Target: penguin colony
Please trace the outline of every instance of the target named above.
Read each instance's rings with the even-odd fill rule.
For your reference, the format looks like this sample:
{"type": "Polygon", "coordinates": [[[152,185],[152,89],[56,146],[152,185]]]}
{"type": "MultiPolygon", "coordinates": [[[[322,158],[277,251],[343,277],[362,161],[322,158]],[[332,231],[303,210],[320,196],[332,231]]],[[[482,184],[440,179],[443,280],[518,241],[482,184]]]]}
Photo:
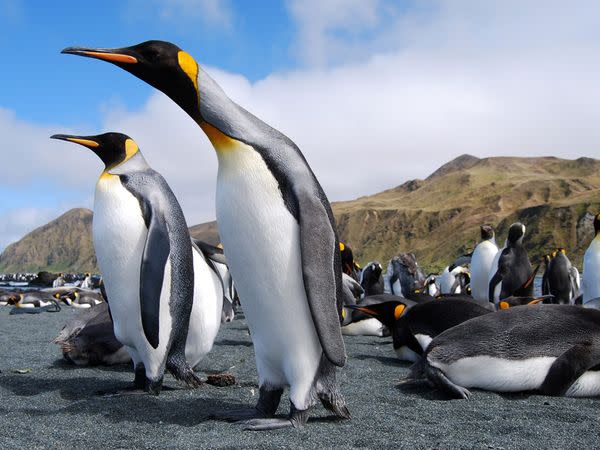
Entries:
{"type": "MultiPolygon", "coordinates": [[[[412,253],[403,253],[390,260],[385,274],[379,261],[369,262],[363,270],[355,261],[350,247],[339,241],[329,201],[299,148],[291,140],[232,101],[192,56],[173,44],[161,41],[148,41],[137,45],[114,49],[69,47],[62,52],[109,62],[165,93],[194,120],[215,148],[218,163],[216,213],[224,251],[191,240],[180,205],[163,177],[149,166],[134,139],[117,131],[93,136],[55,135],[51,138],[78,144],[94,152],[105,165],[96,183],[93,226],[95,248],[109,302],[91,308],[63,329],[57,340],[66,358],[78,364],[133,361],[135,375],[131,390],[159,394],[165,370],[194,388],[201,383],[192,368],[210,351],[221,322],[232,320],[238,294],[253,339],[260,393],[255,407],[227,412],[226,420],[240,421],[247,430],[263,430],[305,426],[310,408],[317,401],[341,420],[351,418],[336,378],[336,371],[347,362],[342,334],[391,336],[397,358],[414,362],[409,381],[425,379],[454,398],[469,398],[469,388],[508,391],[536,390],[549,395],[590,396],[600,395],[600,261],[600,214],[594,218],[596,236],[585,254],[583,283],[563,248],[546,255],[542,297],[533,297],[533,281],[539,267],[533,268],[523,244],[526,228],[521,222],[511,225],[504,248],[498,250],[492,226],[481,225],[481,241],[473,251],[448,265],[440,275],[423,273],[412,253]],[[289,415],[285,418],[274,418],[285,388],[289,391],[289,415]],[[101,334],[106,348],[97,347],[101,334]]],[[[43,306],[40,296],[21,294],[14,304],[43,306]]]]}

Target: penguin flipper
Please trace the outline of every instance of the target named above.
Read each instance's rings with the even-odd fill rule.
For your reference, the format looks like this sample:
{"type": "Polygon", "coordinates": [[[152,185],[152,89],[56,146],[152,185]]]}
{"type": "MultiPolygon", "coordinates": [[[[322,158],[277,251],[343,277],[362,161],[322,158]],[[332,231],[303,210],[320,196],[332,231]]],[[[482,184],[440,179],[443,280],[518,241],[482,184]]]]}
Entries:
{"type": "Polygon", "coordinates": [[[341,314],[338,310],[341,306],[342,299],[338,299],[338,288],[336,280],[336,276],[341,279],[341,275],[337,274],[339,261],[335,258],[335,254],[338,250],[337,238],[327,209],[323,201],[312,192],[301,191],[296,193],[296,198],[299,211],[298,218],[300,229],[300,237],[303,279],[306,293],[314,325],[324,353],[328,360],[335,365],[341,367],[345,364],[346,356],[341,330],[341,314]]]}
{"type": "Polygon", "coordinates": [[[574,346],[562,354],[554,361],[547,374],[545,379],[540,388],[543,393],[547,395],[560,396],[565,394],[576,380],[588,370],[600,363],[600,346],[594,342],[585,342],[574,346]]]}
{"type": "Polygon", "coordinates": [[[167,223],[164,217],[153,210],[149,202],[144,203],[145,218],[148,228],[145,246],[142,258],[140,276],[140,303],[142,324],[145,336],[152,347],[157,349],[159,342],[159,324],[160,300],[164,277],[165,265],[170,253],[170,247],[167,223]]]}
{"type": "Polygon", "coordinates": [[[490,280],[489,285],[488,300],[493,303],[495,302],[494,296],[496,287],[502,280],[502,276],[500,270],[498,270],[494,275],[492,279],[490,280]]]}

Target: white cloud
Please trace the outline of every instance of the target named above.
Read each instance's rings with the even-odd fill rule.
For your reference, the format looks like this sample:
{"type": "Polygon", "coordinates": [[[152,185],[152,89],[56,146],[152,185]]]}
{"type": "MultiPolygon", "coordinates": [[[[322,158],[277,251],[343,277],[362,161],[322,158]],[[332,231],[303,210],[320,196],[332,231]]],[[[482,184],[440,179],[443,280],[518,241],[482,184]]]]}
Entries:
{"type": "MultiPolygon", "coordinates": [[[[351,199],[400,184],[410,178],[424,177],[449,160],[465,152],[479,157],[496,155],[580,157],[585,156],[600,158],[600,69],[600,30],[594,25],[600,9],[595,3],[581,3],[576,7],[557,2],[433,2],[429,10],[396,10],[384,1],[345,3],[349,9],[332,19],[338,9],[312,2],[320,25],[309,24],[309,7],[290,2],[299,26],[298,48],[308,35],[314,44],[306,51],[307,67],[285,73],[275,73],[254,83],[239,75],[207,68],[233,99],[292,138],[301,148],[331,200],[351,199]],[[344,39],[354,26],[359,30],[344,39]]],[[[161,93],[154,93],[142,109],[133,112],[111,107],[105,112],[105,131],[121,131],[135,138],[151,165],[165,176],[180,200],[190,225],[214,218],[215,155],[199,128],[175,105],[161,93]]],[[[0,130],[11,151],[11,159],[4,166],[2,183],[16,186],[26,176],[47,178],[82,192],[82,201],[88,199],[101,164],[91,155],[66,144],[47,141],[48,134],[70,131],[55,127],[38,127],[18,121],[10,112],[0,110],[0,130]]]]}

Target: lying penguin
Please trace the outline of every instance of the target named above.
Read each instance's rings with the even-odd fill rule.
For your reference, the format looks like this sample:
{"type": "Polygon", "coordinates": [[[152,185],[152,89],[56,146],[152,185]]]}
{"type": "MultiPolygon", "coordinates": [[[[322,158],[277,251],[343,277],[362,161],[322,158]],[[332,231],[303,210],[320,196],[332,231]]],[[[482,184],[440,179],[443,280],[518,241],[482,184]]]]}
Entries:
{"type": "Polygon", "coordinates": [[[366,297],[362,299],[355,305],[345,305],[342,312],[343,321],[342,324],[342,334],[347,335],[359,335],[385,337],[390,335],[390,329],[379,320],[371,315],[364,312],[359,308],[364,307],[368,307],[386,302],[394,301],[398,302],[403,301],[409,308],[417,303],[391,294],[381,294],[366,297]]]}
{"type": "Polygon", "coordinates": [[[600,373],[597,369],[600,363],[600,311],[569,305],[542,305],[538,307],[516,307],[475,318],[449,329],[432,340],[422,358],[413,366],[411,378],[426,378],[433,384],[453,397],[468,399],[470,395],[468,387],[500,392],[537,391],[547,395],[580,397],[600,395],[600,373]]]}
{"type": "MultiPolygon", "coordinates": [[[[52,296],[40,291],[29,291],[17,294],[16,301],[10,301],[9,304],[13,304],[19,308],[35,308],[46,307],[51,305],[55,303],[55,300],[52,296]]],[[[13,300],[15,299],[13,296],[13,300]]]]}
{"type": "Polygon", "coordinates": [[[391,330],[393,338],[393,347],[399,359],[414,362],[418,360],[434,337],[446,330],[472,318],[487,314],[492,312],[471,300],[455,299],[447,300],[426,302],[409,307],[406,300],[398,301],[387,301],[382,303],[365,306],[359,305],[347,307],[364,313],[377,319],[391,330]]]}
{"type": "Polygon", "coordinates": [[[104,301],[102,296],[98,293],[88,290],[78,289],[67,295],[60,297],[65,303],[76,308],[85,309],[98,305],[104,301]]]}
{"type": "Polygon", "coordinates": [[[110,317],[108,303],[104,302],[81,312],[66,324],[53,342],[60,346],[64,359],[76,365],[95,365],[102,364],[106,365],[123,364],[131,361],[131,357],[123,345],[116,339],[113,329],[113,323],[110,317]]]}

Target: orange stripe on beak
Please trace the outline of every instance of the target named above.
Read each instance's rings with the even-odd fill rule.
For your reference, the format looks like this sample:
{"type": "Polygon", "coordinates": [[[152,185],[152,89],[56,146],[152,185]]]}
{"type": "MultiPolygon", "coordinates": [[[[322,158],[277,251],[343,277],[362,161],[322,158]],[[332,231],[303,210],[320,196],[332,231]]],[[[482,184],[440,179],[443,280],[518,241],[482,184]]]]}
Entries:
{"type": "Polygon", "coordinates": [[[133,64],[139,62],[135,57],[127,55],[115,53],[109,53],[90,51],[81,51],[80,54],[104,60],[111,62],[115,62],[133,64]]]}
{"type": "Polygon", "coordinates": [[[99,146],[99,143],[92,140],[75,138],[66,138],[66,140],[83,145],[89,147],[94,147],[94,148],[99,146]]]}

